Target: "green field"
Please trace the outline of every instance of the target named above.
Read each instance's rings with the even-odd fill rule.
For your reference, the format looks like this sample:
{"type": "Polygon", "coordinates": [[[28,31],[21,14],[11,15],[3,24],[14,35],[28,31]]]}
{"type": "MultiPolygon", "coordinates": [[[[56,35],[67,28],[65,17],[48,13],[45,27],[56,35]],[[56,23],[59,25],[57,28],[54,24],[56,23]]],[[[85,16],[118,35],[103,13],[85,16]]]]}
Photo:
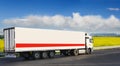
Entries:
{"type": "MultiPolygon", "coordinates": [[[[119,45],[120,47],[120,37],[93,37],[93,39],[94,47],[105,46],[115,46],[119,45]]],[[[0,52],[3,51],[3,46],[4,48],[3,42],[4,44],[3,40],[0,39],[0,52]]]]}
{"type": "Polygon", "coordinates": [[[120,45],[120,37],[115,37],[111,36],[113,37],[93,37],[94,47],[103,46],[115,46],[120,45]]]}
{"type": "Polygon", "coordinates": [[[0,39],[0,52],[3,52],[3,50],[4,44],[3,46],[4,43],[2,39],[0,39]]]}

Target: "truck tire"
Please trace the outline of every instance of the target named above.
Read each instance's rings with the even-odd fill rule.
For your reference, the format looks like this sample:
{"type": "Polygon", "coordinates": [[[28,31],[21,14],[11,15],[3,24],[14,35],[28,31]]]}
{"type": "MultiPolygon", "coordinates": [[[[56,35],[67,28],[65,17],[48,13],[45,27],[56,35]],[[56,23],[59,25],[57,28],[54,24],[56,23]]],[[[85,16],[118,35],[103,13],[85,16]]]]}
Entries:
{"type": "Polygon", "coordinates": [[[40,52],[33,52],[32,55],[33,58],[36,59],[40,59],[41,57],[41,56],[40,52]]]}
{"type": "Polygon", "coordinates": [[[90,47],[89,49],[88,47],[87,54],[91,54],[92,53],[92,49],[90,47]]]}
{"type": "Polygon", "coordinates": [[[53,58],[55,54],[55,52],[54,51],[50,51],[48,55],[50,57],[48,58],[53,58]]]}
{"type": "Polygon", "coordinates": [[[77,49],[73,49],[75,50],[71,50],[71,55],[77,56],[78,54],[79,56],[79,50],[77,49]]]}
{"type": "Polygon", "coordinates": [[[44,59],[48,58],[48,53],[49,52],[45,51],[43,52],[42,53],[42,58],[44,59]]]}

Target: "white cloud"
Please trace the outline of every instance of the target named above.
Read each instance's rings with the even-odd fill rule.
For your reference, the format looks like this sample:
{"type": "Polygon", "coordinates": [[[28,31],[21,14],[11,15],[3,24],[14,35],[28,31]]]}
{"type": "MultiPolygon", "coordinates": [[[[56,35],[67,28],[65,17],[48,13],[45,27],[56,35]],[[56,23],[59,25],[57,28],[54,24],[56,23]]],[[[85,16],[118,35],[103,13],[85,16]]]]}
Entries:
{"type": "Polygon", "coordinates": [[[108,10],[113,11],[120,11],[120,8],[108,8],[108,10]]]}
{"type": "Polygon", "coordinates": [[[73,13],[72,16],[64,16],[60,15],[48,16],[32,15],[21,18],[17,18],[7,19],[3,20],[4,24],[15,26],[33,27],[48,28],[63,29],[73,30],[77,30],[91,32],[115,32],[120,31],[120,19],[117,18],[113,15],[112,15],[108,18],[103,18],[102,16],[98,15],[88,15],[82,16],[78,13],[73,13]]]}

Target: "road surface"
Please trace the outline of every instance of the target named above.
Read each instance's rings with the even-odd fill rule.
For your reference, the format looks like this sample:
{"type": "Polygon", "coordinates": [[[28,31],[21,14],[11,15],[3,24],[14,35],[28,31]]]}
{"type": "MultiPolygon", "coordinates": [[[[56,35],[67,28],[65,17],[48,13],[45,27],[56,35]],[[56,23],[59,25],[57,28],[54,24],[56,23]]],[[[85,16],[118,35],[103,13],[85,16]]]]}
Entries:
{"type": "Polygon", "coordinates": [[[92,53],[94,54],[88,55],[86,55],[82,54],[84,55],[74,56],[56,56],[55,58],[47,59],[31,60],[25,60],[22,58],[13,58],[15,59],[11,58],[13,59],[7,58],[0,58],[0,66],[120,66],[120,48],[115,48],[113,49],[100,50],[96,50],[92,53]]]}

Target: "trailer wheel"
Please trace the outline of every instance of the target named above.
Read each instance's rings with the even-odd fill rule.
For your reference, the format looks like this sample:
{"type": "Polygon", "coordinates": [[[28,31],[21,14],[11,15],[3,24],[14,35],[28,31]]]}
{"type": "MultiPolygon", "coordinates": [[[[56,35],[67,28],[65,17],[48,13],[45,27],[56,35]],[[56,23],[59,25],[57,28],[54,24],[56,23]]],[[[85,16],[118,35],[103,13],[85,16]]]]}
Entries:
{"type": "Polygon", "coordinates": [[[33,56],[34,59],[40,59],[41,55],[40,56],[40,52],[33,52],[32,56],[33,56]]]}
{"type": "Polygon", "coordinates": [[[78,54],[79,56],[79,50],[77,49],[75,49],[71,51],[71,55],[77,56],[78,54]]]}
{"type": "Polygon", "coordinates": [[[48,55],[49,55],[50,58],[53,58],[55,54],[55,52],[54,51],[50,51],[48,55]]]}
{"type": "Polygon", "coordinates": [[[44,51],[43,53],[42,51],[42,57],[43,59],[48,58],[48,52],[44,51]]]}

